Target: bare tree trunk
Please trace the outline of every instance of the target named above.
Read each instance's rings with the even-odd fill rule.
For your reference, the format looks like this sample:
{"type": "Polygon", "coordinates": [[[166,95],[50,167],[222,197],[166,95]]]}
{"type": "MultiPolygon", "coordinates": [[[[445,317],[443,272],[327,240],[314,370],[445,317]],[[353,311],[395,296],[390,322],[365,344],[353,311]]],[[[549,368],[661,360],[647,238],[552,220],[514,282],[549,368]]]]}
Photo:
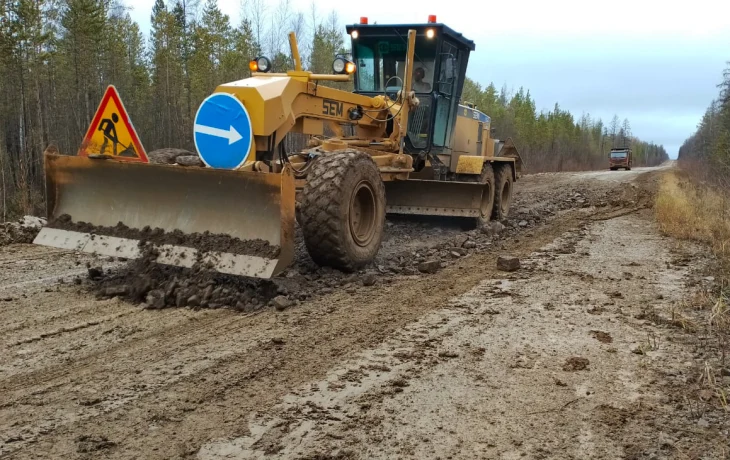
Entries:
{"type": "Polygon", "coordinates": [[[167,104],[167,119],[168,127],[165,131],[164,136],[166,146],[171,146],[172,136],[171,137],[172,125],[171,95],[170,88],[170,77],[169,56],[166,56],[166,84],[165,89],[167,104]]]}
{"type": "Polygon", "coordinates": [[[2,194],[3,216],[3,222],[7,222],[7,215],[6,192],[5,168],[4,155],[0,154],[0,173],[2,176],[2,194]]]}
{"type": "Polygon", "coordinates": [[[37,150],[29,155],[32,160],[32,185],[35,186],[39,176],[40,162],[38,161],[40,153],[44,151],[46,147],[46,139],[47,137],[45,124],[43,118],[42,96],[41,92],[40,77],[39,73],[36,68],[35,76],[36,104],[38,126],[37,127],[38,136],[37,143],[37,150]]]}

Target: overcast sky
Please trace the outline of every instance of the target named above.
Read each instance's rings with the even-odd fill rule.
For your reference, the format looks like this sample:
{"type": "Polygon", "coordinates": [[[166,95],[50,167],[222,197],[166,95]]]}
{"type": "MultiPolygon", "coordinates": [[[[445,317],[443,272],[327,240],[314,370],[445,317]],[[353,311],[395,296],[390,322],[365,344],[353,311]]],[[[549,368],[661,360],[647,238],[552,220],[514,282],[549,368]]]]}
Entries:
{"type": "MultiPolygon", "coordinates": [[[[336,10],[343,25],[358,22],[360,16],[368,16],[371,23],[403,23],[426,22],[428,14],[436,14],[439,20],[476,42],[476,50],[471,56],[467,75],[484,85],[493,82],[499,88],[504,84],[515,91],[521,86],[530,90],[539,111],[552,109],[556,102],[576,116],[587,113],[608,123],[614,114],[630,120],[633,134],[644,140],[663,144],[672,158],[683,141],[693,133],[700,118],[711,101],[717,95],[723,69],[730,60],[730,0],[661,1],[649,0],[615,0],[605,3],[571,0],[516,0],[497,2],[465,0],[368,1],[316,0],[316,6],[323,18],[332,10],[336,10]]],[[[128,0],[133,17],[148,34],[152,0],[128,0]]],[[[241,0],[218,0],[221,9],[236,23],[240,20],[241,0]]],[[[290,0],[292,7],[308,14],[311,9],[311,0],[290,0]]],[[[269,0],[272,10],[279,0],[269,0]]]]}

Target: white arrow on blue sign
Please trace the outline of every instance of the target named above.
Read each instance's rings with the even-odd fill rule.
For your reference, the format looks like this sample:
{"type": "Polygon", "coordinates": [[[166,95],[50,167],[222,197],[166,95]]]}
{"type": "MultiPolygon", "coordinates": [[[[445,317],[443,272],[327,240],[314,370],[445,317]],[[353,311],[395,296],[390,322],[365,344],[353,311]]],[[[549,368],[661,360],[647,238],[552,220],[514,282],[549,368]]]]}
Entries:
{"type": "Polygon", "coordinates": [[[253,139],[252,126],[249,114],[242,103],[233,95],[226,93],[214,93],[206,98],[199,107],[194,122],[194,140],[197,151],[201,159],[208,167],[220,169],[235,169],[244,164],[249,155],[253,139]]]}

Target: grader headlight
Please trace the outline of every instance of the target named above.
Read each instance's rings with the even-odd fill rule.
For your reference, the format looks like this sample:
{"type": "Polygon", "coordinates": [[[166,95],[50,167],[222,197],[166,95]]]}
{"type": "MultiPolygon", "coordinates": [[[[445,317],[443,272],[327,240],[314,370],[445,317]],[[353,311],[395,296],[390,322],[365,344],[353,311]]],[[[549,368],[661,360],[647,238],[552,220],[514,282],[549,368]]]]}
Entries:
{"type": "Polygon", "coordinates": [[[333,66],[332,66],[334,74],[350,74],[354,73],[356,69],[356,65],[351,61],[342,57],[337,57],[333,62],[333,66]]]}
{"type": "Polygon", "coordinates": [[[270,61],[267,57],[263,56],[259,56],[249,62],[249,67],[252,72],[269,72],[272,66],[270,61]]]}

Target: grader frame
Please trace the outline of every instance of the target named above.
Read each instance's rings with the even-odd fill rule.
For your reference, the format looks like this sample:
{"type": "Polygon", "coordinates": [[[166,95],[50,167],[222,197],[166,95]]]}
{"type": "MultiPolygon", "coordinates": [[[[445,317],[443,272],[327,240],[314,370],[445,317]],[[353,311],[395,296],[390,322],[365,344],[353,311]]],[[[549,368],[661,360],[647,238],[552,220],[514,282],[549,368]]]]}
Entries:
{"type": "MultiPolygon", "coordinates": [[[[245,241],[263,241],[280,249],[277,256],[209,251],[180,244],[166,245],[156,262],[188,266],[204,257],[208,268],[230,274],[268,278],[280,273],[294,258],[294,207],[309,253],[317,263],[348,271],[361,268],[373,260],[381,244],[386,213],[453,216],[470,219],[477,226],[493,218],[504,219],[509,211],[513,183],[520,175],[521,159],[510,138],[503,144],[491,138],[490,118],[472,107],[459,104],[469,53],[475,45],[441,23],[398,26],[365,25],[347,26],[354,45],[355,92],[348,92],[319,84],[323,81],[351,82],[352,74],[322,75],[302,70],[295,35],[290,33],[290,45],[296,68],[285,73],[253,72],[250,78],[219,85],[214,92],[231,94],[243,103],[250,116],[253,138],[247,163],[233,171],[151,164],[134,164],[83,157],[45,156],[50,221],[67,214],[75,221],[109,229],[119,223],[134,229],[157,228],[186,235],[211,233],[245,241]],[[431,76],[440,74],[431,91],[413,90],[414,61],[424,62],[417,45],[430,41],[435,54],[431,76]],[[291,132],[312,136],[308,148],[300,152],[284,152],[282,140],[291,132]],[[323,137],[325,126],[339,134],[343,123],[354,127],[354,136],[323,137]],[[367,85],[365,74],[377,70],[381,85],[367,85]],[[368,69],[366,64],[380,52],[381,69],[368,69]],[[367,47],[367,40],[389,44],[367,47]]],[[[42,230],[35,243],[129,258],[142,257],[137,239],[50,227],[42,230]]]]}

